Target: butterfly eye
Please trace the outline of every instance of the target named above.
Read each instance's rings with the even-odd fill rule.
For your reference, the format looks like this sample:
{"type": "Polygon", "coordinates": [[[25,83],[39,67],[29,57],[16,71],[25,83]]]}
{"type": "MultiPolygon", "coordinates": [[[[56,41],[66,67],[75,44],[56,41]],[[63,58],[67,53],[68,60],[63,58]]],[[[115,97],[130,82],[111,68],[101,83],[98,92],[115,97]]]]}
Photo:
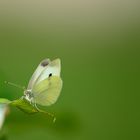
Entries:
{"type": "Polygon", "coordinates": [[[50,73],[49,76],[50,78],[52,75],[52,73],[50,73]]]}

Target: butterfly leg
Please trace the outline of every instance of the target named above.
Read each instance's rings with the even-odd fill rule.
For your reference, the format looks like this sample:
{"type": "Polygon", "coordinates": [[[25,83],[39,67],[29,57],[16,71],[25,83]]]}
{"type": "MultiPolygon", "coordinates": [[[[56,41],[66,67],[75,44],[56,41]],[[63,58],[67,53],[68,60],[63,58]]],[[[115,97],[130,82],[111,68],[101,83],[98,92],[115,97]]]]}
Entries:
{"type": "Polygon", "coordinates": [[[39,107],[38,109],[35,99],[34,101],[34,106],[39,112],[39,107]]]}
{"type": "Polygon", "coordinates": [[[34,106],[40,113],[44,113],[52,117],[53,119],[53,123],[55,123],[56,119],[56,117],[52,114],[48,112],[42,110],[38,108],[38,107],[35,100],[34,101],[34,105],[33,103],[34,106]]]}

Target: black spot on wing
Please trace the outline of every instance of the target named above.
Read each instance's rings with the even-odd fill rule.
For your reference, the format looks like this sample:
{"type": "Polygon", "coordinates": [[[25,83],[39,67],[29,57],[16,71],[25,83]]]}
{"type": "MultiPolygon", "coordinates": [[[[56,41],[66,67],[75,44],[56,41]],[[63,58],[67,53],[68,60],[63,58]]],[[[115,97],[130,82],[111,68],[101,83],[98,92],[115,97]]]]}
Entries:
{"type": "Polygon", "coordinates": [[[52,73],[50,73],[49,76],[50,78],[52,75],[52,73]]]}
{"type": "Polygon", "coordinates": [[[41,62],[41,66],[45,67],[46,66],[49,64],[49,60],[45,60],[41,62]]]}

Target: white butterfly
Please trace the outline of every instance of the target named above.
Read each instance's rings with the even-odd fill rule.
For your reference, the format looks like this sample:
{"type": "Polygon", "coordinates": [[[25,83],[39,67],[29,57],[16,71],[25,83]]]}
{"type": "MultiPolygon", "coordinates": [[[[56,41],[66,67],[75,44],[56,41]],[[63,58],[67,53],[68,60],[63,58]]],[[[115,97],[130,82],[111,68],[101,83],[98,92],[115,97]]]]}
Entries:
{"type": "Polygon", "coordinates": [[[61,67],[61,63],[60,59],[56,59],[52,61],[49,60],[51,59],[44,59],[39,65],[33,74],[30,80],[27,88],[24,92],[24,98],[30,102],[36,104],[34,105],[38,104],[44,106],[48,106],[54,104],[57,100],[60,94],[62,87],[62,80],[60,76],[61,67]]]}

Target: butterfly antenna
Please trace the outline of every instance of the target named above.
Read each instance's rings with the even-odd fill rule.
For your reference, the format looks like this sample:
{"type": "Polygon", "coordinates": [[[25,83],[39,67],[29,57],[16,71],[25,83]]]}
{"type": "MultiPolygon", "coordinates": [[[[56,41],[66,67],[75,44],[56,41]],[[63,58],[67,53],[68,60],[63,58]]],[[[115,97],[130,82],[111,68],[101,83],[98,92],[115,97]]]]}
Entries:
{"type": "Polygon", "coordinates": [[[26,88],[23,86],[21,86],[11,82],[5,81],[4,83],[18,88],[25,90],[26,88]]]}

